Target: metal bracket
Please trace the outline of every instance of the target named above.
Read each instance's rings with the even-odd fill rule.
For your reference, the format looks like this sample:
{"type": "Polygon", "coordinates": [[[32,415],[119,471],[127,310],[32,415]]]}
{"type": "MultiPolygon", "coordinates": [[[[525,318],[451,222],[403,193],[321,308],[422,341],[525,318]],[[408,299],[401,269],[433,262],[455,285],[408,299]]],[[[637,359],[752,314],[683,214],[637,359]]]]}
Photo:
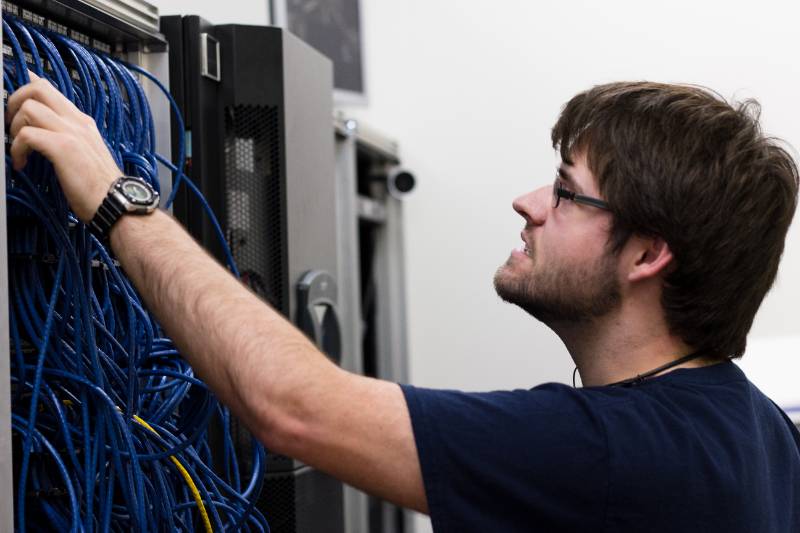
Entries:
{"type": "Polygon", "coordinates": [[[201,75],[218,82],[221,80],[220,48],[219,41],[208,33],[200,33],[200,39],[201,61],[201,75]]]}

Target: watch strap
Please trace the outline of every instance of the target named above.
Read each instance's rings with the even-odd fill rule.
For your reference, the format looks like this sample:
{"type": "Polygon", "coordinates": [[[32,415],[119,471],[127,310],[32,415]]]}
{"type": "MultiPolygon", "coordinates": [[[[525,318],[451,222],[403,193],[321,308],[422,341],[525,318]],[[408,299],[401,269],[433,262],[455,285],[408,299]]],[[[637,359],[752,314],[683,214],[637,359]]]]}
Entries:
{"type": "Polygon", "coordinates": [[[89,225],[90,230],[97,236],[103,240],[108,238],[110,230],[117,221],[126,211],[119,201],[115,198],[113,192],[110,191],[98,208],[89,225]]]}

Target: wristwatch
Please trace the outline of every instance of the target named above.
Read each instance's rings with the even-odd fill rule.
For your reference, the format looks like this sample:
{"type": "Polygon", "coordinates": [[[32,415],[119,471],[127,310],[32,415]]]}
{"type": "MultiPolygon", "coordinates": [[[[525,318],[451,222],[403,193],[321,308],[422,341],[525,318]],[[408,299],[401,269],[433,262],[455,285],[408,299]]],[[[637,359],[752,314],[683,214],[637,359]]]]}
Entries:
{"type": "Polygon", "coordinates": [[[111,229],[121,216],[128,214],[141,215],[152,213],[159,206],[159,194],[145,181],[139,177],[122,176],[113,182],[106,197],[98,208],[89,225],[90,230],[101,239],[107,239],[111,229]]]}

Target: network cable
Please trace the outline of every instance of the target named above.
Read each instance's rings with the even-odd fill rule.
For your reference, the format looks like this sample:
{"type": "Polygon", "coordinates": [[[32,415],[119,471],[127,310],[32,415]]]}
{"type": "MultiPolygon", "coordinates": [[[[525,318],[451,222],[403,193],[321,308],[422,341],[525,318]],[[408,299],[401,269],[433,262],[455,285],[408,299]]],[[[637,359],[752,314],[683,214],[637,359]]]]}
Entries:
{"type": "MultiPolygon", "coordinates": [[[[123,272],[106,243],[101,242],[71,213],[49,161],[35,152],[21,171],[13,170],[6,145],[6,171],[12,411],[12,432],[15,450],[15,524],[17,531],[269,531],[267,520],[256,507],[264,477],[265,449],[253,440],[251,457],[236,456],[230,415],[186,363],[123,272]]],[[[112,156],[126,175],[138,176],[159,190],[158,163],[172,171],[173,189],[168,205],[181,185],[189,188],[208,214],[224,248],[229,270],[239,275],[218,222],[199,190],[183,172],[184,140],[180,135],[177,164],[157,153],[153,116],[141,82],[154,83],[164,93],[183,132],[181,113],[168,91],[152,74],[55,32],[3,12],[4,57],[3,76],[5,95],[29,82],[28,70],[49,81],[82,111],[93,118],[112,156]]]]}

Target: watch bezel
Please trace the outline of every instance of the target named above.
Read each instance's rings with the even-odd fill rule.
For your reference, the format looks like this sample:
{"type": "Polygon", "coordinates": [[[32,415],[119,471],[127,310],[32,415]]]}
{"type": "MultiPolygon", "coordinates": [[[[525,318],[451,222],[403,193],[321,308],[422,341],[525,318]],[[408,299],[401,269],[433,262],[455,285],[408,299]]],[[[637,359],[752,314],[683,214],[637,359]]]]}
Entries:
{"type": "Polygon", "coordinates": [[[110,191],[113,196],[122,206],[125,212],[130,213],[147,213],[151,212],[157,208],[159,204],[159,194],[144,180],[140,178],[131,176],[122,176],[115,181],[110,191]],[[141,186],[151,194],[151,198],[145,201],[137,200],[128,196],[124,189],[125,183],[135,183],[141,186]]]}

